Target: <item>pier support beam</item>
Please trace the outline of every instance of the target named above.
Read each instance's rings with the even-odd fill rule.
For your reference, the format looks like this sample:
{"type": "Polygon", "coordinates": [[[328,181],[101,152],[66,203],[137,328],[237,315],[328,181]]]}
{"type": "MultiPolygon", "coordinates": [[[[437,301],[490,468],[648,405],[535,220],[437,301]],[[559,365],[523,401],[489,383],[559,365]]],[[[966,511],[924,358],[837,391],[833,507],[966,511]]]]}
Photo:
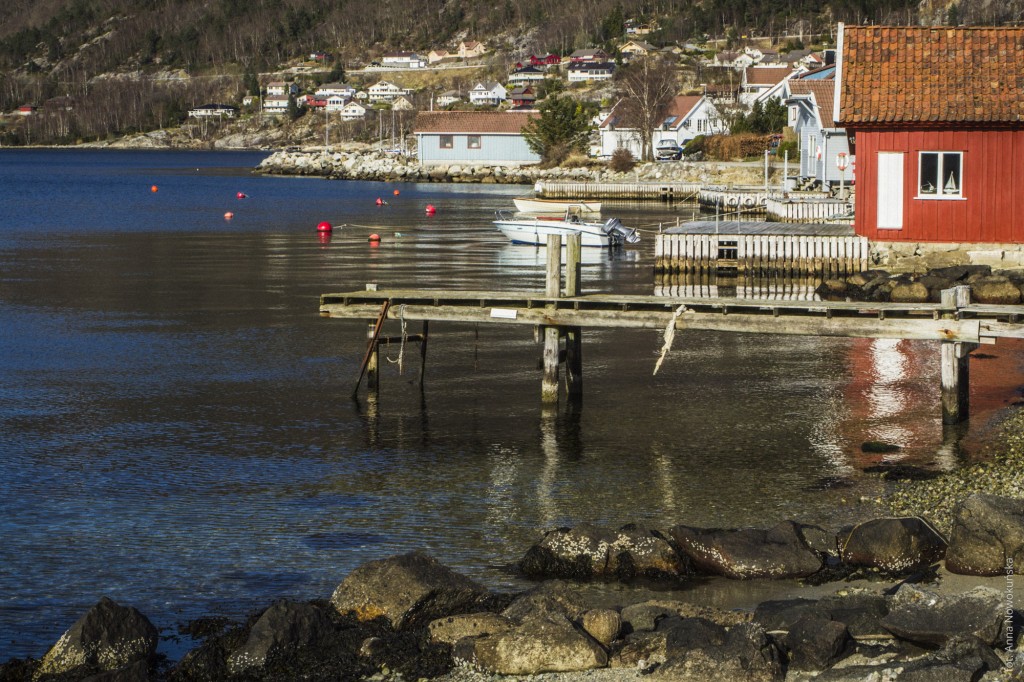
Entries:
{"type": "MultiPolygon", "coordinates": [[[[582,328],[578,326],[566,327],[566,376],[568,393],[570,400],[579,401],[582,397],[583,389],[582,378],[583,371],[582,358],[582,328]]],[[[581,293],[581,274],[580,267],[582,252],[581,235],[577,234],[567,235],[566,254],[566,279],[564,293],[566,297],[575,297],[581,293]]]]}
{"type": "MultiPolygon", "coordinates": [[[[979,346],[973,343],[945,341],[941,343],[941,388],[942,420],[943,424],[955,424],[968,419],[969,415],[969,354],[979,346]]],[[[941,302],[943,307],[960,308],[970,304],[970,288],[966,286],[957,286],[941,292],[941,302]]]]}
{"type": "MultiPolygon", "coordinates": [[[[543,331],[544,346],[543,353],[542,404],[554,404],[558,403],[559,385],[559,344],[561,332],[558,326],[544,326],[543,331]]],[[[561,245],[562,241],[560,235],[548,235],[547,243],[546,298],[559,298],[561,294],[561,245]]]]}

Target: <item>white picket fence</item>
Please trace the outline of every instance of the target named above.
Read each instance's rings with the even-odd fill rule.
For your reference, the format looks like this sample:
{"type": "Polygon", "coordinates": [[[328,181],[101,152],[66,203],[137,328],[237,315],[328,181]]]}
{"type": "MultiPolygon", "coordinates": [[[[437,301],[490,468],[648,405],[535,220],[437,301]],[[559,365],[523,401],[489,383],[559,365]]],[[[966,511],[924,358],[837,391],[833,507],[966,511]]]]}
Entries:
{"type": "Polygon", "coordinates": [[[725,268],[735,269],[739,273],[809,275],[827,277],[847,275],[868,269],[869,246],[867,238],[858,236],[831,236],[739,234],[658,234],[655,246],[655,271],[661,273],[713,272],[725,268]]]}

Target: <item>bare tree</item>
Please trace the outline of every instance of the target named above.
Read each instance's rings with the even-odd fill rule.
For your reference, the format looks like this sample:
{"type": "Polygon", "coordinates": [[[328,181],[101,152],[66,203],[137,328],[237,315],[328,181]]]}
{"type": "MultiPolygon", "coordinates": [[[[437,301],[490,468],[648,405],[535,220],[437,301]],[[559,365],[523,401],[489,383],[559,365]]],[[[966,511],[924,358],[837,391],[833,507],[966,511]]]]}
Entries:
{"type": "Polygon", "coordinates": [[[620,103],[623,126],[638,129],[641,140],[642,160],[649,161],[653,159],[653,133],[662,122],[669,103],[678,92],[678,76],[674,65],[662,58],[641,58],[622,70],[617,89],[622,99],[620,103]]]}

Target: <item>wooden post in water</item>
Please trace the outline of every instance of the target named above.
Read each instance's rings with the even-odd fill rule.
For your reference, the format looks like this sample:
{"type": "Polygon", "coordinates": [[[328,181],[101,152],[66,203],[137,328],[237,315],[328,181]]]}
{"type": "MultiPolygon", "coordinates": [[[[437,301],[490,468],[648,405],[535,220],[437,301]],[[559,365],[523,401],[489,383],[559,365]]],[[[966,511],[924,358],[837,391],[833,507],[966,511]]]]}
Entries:
{"type": "Polygon", "coordinates": [[[379,345],[378,341],[379,331],[379,326],[375,323],[370,323],[367,330],[368,356],[368,361],[366,365],[367,386],[375,392],[379,390],[379,345]]]}
{"type": "Polygon", "coordinates": [[[425,366],[426,358],[429,327],[429,320],[423,320],[422,327],[422,333],[420,343],[420,359],[421,361],[419,375],[419,382],[421,393],[424,388],[425,366]]]}
{"type": "MultiPolygon", "coordinates": [[[[943,424],[955,424],[968,419],[969,415],[969,354],[979,346],[973,343],[946,341],[941,341],[941,395],[943,424]]],[[[970,303],[970,286],[957,286],[941,291],[941,303],[944,308],[962,308],[970,303]]],[[[948,318],[956,315],[947,314],[948,318]]]]}
{"type": "MultiPolygon", "coordinates": [[[[557,326],[544,326],[544,333],[542,393],[542,404],[556,404],[558,400],[558,383],[559,349],[560,331],[557,326]]],[[[562,241],[560,235],[548,235],[547,243],[546,298],[559,298],[561,293],[560,279],[561,269],[561,245],[562,241]]],[[[554,304],[548,306],[553,309],[554,304]]]]}
{"type": "MultiPolygon", "coordinates": [[[[566,375],[568,392],[570,400],[579,400],[582,396],[582,328],[578,326],[566,327],[566,375]]],[[[580,268],[582,247],[580,234],[576,233],[567,236],[566,255],[566,277],[564,293],[566,297],[574,297],[581,294],[581,273],[580,268]]]]}

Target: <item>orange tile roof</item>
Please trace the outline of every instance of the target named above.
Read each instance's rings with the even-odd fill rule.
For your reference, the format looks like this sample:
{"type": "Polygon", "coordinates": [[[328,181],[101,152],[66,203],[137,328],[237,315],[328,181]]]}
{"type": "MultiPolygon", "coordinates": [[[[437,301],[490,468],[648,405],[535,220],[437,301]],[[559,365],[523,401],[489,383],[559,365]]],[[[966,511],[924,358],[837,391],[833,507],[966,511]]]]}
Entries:
{"type": "Polygon", "coordinates": [[[802,95],[813,94],[815,102],[819,109],[821,122],[826,127],[833,127],[834,91],[835,81],[830,79],[814,80],[792,79],[789,84],[791,95],[802,95]]]}
{"type": "Polygon", "coordinates": [[[787,66],[782,67],[748,67],[746,70],[746,83],[752,85],[769,85],[773,86],[781,82],[793,73],[793,69],[787,66]]]}
{"type": "Polygon", "coordinates": [[[414,126],[414,132],[419,133],[505,133],[518,134],[526,123],[538,115],[532,113],[510,112],[441,111],[422,111],[417,114],[414,126]]]}
{"type": "Polygon", "coordinates": [[[844,28],[841,61],[841,98],[839,115],[843,124],[914,123],[1024,123],[1024,28],[978,28],[857,26],[844,28]]]}

